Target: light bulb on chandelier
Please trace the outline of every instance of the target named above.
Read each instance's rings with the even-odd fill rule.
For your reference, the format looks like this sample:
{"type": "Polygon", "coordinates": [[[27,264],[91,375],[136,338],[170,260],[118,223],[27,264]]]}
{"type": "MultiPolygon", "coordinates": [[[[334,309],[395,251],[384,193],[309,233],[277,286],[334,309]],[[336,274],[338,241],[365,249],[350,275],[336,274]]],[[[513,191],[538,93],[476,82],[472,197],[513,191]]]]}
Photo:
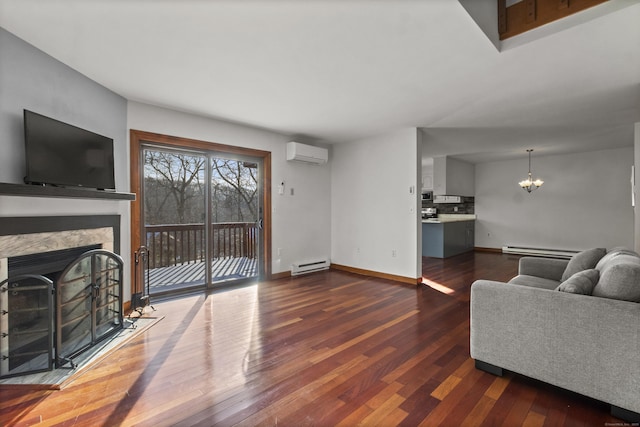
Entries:
{"type": "Polygon", "coordinates": [[[519,186],[529,193],[536,189],[541,187],[545,182],[539,179],[533,180],[531,172],[531,153],[534,149],[527,149],[528,154],[529,158],[529,168],[528,175],[527,179],[519,182],[519,186]]]}

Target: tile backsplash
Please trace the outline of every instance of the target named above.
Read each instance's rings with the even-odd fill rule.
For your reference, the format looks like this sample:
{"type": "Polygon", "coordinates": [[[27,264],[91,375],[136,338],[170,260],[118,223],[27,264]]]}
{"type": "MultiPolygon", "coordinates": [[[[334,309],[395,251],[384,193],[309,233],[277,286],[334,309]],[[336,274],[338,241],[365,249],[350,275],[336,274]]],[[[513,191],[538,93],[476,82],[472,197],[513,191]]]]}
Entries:
{"type": "Polygon", "coordinates": [[[462,197],[461,203],[433,203],[433,201],[422,201],[422,207],[425,208],[429,207],[433,207],[437,208],[437,214],[475,214],[475,197],[462,197]]]}

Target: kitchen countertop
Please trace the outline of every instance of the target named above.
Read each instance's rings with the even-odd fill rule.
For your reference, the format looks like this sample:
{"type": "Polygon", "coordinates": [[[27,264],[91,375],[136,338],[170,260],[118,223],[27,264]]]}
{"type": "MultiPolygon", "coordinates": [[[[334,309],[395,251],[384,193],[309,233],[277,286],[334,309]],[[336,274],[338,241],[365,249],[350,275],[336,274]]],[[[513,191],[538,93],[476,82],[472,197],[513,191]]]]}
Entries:
{"type": "Polygon", "coordinates": [[[422,223],[432,223],[436,224],[450,222],[469,221],[473,221],[477,218],[475,214],[440,214],[437,218],[427,219],[422,219],[422,223]]]}

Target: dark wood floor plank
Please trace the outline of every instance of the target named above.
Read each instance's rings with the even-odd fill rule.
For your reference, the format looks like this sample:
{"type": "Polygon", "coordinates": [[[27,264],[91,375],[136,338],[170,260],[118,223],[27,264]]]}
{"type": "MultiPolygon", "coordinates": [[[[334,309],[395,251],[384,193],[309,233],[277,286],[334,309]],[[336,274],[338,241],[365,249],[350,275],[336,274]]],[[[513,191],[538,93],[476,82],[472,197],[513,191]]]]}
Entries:
{"type": "Polygon", "coordinates": [[[154,302],[156,316],[165,316],[161,322],[136,336],[91,369],[66,384],[61,391],[0,389],[0,426],[42,425],[69,426],[185,426],[276,425],[280,426],[433,425],[493,426],[514,424],[531,426],[598,425],[621,422],[610,416],[606,405],[509,372],[502,378],[477,370],[469,356],[469,308],[470,284],[476,279],[507,280],[517,273],[518,256],[491,253],[470,253],[443,260],[423,258],[424,285],[414,286],[337,271],[328,271],[154,302]]]}

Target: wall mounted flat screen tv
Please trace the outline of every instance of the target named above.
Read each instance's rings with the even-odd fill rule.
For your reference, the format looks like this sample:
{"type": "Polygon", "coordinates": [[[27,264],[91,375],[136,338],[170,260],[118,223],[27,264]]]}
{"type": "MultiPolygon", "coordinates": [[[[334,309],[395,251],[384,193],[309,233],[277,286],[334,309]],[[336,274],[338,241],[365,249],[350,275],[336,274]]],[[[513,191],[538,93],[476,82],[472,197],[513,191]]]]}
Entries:
{"type": "Polygon", "coordinates": [[[28,110],[24,110],[24,127],[26,158],[26,169],[25,184],[49,185],[67,187],[83,187],[104,190],[115,190],[113,139],[94,133],[28,110]]]}

